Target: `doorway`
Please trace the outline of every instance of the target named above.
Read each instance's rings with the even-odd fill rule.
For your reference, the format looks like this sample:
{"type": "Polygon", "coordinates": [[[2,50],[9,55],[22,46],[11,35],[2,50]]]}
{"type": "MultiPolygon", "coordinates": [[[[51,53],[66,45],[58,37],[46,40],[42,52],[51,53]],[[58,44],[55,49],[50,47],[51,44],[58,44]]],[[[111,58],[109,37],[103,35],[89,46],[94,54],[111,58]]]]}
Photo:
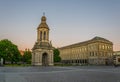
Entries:
{"type": "Polygon", "coordinates": [[[48,66],[48,54],[47,53],[43,53],[42,56],[42,65],[44,66],[48,66]]]}

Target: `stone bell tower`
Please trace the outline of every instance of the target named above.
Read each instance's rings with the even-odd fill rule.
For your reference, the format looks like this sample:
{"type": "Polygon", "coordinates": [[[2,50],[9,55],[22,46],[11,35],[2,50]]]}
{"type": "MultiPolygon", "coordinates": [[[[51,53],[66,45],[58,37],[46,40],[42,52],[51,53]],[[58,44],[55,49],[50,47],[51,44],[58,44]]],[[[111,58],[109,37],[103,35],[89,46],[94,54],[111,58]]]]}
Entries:
{"type": "Polygon", "coordinates": [[[49,30],[50,30],[46,22],[47,19],[46,18],[44,14],[41,19],[41,23],[39,25],[37,29],[37,41],[34,46],[32,50],[32,65],[36,65],[49,66],[53,65],[53,51],[54,47],[53,49],[51,42],[49,42],[49,30]]]}

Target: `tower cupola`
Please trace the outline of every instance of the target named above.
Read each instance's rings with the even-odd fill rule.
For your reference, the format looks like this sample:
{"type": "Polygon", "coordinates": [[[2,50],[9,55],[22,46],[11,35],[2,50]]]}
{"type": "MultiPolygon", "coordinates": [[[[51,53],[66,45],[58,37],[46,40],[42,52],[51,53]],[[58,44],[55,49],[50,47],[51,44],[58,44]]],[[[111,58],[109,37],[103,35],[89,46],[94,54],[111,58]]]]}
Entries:
{"type": "Polygon", "coordinates": [[[46,22],[46,18],[47,19],[43,13],[43,16],[41,18],[41,23],[39,25],[37,29],[37,41],[40,42],[49,42],[49,28],[46,22]]]}
{"type": "Polygon", "coordinates": [[[44,16],[42,16],[41,20],[42,22],[46,22],[46,17],[44,16]]]}

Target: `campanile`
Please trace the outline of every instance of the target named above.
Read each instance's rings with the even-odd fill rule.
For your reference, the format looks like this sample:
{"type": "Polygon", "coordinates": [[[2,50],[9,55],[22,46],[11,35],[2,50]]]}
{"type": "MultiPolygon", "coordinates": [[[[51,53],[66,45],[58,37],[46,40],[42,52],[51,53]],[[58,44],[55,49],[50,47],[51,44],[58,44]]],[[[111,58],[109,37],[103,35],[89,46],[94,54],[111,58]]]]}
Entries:
{"type": "Polygon", "coordinates": [[[51,42],[49,40],[49,31],[50,31],[49,27],[46,22],[47,19],[44,14],[41,19],[41,23],[39,25],[37,29],[37,42],[35,42],[35,44],[32,50],[32,65],[38,65],[45,66],[49,66],[53,65],[53,51],[54,47],[53,49],[51,42]]]}

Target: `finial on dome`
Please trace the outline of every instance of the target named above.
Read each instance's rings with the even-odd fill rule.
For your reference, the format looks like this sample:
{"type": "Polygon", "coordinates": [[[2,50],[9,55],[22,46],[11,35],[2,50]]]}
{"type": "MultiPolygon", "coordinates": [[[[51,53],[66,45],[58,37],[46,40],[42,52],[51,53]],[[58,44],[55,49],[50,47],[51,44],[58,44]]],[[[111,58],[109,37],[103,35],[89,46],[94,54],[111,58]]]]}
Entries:
{"type": "Polygon", "coordinates": [[[43,12],[43,16],[45,16],[45,12],[43,12]]]}
{"type": "Polygon", "coordinates": [[[45,12],[43,12],[43,17],[42,15],[41,21],[46,21],[45,12]]]}

